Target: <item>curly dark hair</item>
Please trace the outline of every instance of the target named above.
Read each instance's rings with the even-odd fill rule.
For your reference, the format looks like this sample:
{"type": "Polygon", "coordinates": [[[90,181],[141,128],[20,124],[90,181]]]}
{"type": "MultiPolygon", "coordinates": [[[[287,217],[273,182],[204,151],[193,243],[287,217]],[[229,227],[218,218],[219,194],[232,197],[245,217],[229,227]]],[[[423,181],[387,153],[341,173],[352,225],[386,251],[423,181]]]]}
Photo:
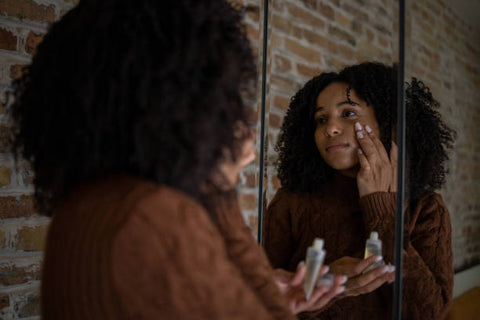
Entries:
{"type": "Polygon", "coordinates": [[[256,69],[250,44],[243,25],[241,12],[223,0],[138,0],[83,0],[58,22],[53,24],[41,43],[31,64],[14,86],[11,114],[17,129],[13,139],[13,151],[17,158],[22,155],[31,162],[35,173],[35,198],[40,212],[49,215],[59,200],[79,184],[110,174],[125,173],[175,187],[198,199],[203,197],[201,186],[209,182],[226,153],[238,157],[240,143],[247,135],[238,136],[233,130],[239,123],[247,124],[248,109],[244,104],[245,92],[253,94],[256,69]]]}
{"type": "MultiPolygon", "coordinates": [[[[373,106],[379,127],[382,142],[389,153],[391,147],[392,129],[396,129],[396,96],[397,72],[395,66],[391,67],[377,62],[367,62],[347,67],[338,73],[323,73],[310,80],[293,96],[281,129],[280,136],[275,148],[279,154],[278,175],[284,188],[290,191],[303,193],[322,192],[331,180],[334,170],[321,158],[314,140],[315,125],[313,116],[317,97],[321,91],[333,82],[342,82],[348,84],[367,105],[373,106]]],[[[406,135],[407,191],[411,200],[417,199],[426,193],[439,188],[444,184],[446,172],[445,163],[448,158],[447,150],[452,148],[456,134],[442,120],[438,112],[439,104],[433,97],[429,89],[423,82],[413,77],[411,83],[406,86],[406,110],[407,120],[406,135]]]]}

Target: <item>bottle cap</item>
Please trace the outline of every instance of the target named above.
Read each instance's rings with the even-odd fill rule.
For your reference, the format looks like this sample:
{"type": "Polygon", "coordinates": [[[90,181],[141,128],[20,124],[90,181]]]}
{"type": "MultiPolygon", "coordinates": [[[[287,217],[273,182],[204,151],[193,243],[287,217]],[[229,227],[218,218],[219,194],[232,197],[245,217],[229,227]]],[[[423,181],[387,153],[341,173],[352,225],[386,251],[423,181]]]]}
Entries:
{"type": "Polygon", "coordinates": [[[324,243],[323,239],[319,238],[315,238],[315,239],[313,243],[313,247],[318,250],[322,250],[323,249],[323,245],[324,243]]]}
{"type": "Polygon", "coordinates": [[[378,240],[378,233],[374,231],[372,233],[371,231],[370,238],[370,239],[374,240],[378,240]]]}

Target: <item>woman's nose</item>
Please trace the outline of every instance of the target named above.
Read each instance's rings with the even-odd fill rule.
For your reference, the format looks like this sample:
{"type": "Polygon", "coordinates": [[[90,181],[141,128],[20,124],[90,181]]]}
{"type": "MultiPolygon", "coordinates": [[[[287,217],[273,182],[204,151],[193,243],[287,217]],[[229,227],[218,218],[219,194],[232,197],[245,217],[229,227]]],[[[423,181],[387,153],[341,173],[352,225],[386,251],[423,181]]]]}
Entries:
{"type": "Polygon", "coordinates": [[[341,124],[337,121],[333,120],[329,120],[327,123],[325,131],[326,136],[332,137],[337,135],[341,133],[342,132],[342,128],[341,124]]]}

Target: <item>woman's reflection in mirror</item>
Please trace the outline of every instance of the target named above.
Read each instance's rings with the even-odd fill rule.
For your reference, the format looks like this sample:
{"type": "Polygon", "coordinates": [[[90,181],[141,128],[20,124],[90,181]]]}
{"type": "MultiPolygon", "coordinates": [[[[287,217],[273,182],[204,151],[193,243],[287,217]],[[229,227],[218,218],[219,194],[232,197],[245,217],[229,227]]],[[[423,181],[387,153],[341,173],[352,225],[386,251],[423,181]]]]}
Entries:
{"type": "MultiPolygon", "coordinates": [[[[394,278],[394,268],[388,264],[394,262],[394,222],[396,204],[397,170],[397,147],[395,143],[396,121],[396,69],[379,63],[368,62],[347,67],[340,72],[323,73],[310,80],[293,96],[283,123],[276,149],[279,153],[278,176],[282,185],[269,205],[264,220],[264,244],[268,257],[275,268],[291,270],[304,258],[306,250],[316,236],[325,239],[326,261],[333,274],[344,274],[349,277],[344,293],[320,312],[301,314],[306,318],[331,319],[387,319],[391,317],[392,285],[394,278]],[[375,262],[374,257],[364,260],[365,241],[372,231],[376,231],[383,242],[383,263],[379,266],[369,269],[375,262]]],[[[407,196],[404,248],[403,291],[404,315],[409,319],[440,319],[451,299],[453,279],[450,218],[440,194],[433,192],[442,186],[445,181],[447,152],[453,145],[455,133],[442,121],[438,109],[439,105],[423,82],[413,78],[406,88],[407,128],[406,132],[407,196]]]]}

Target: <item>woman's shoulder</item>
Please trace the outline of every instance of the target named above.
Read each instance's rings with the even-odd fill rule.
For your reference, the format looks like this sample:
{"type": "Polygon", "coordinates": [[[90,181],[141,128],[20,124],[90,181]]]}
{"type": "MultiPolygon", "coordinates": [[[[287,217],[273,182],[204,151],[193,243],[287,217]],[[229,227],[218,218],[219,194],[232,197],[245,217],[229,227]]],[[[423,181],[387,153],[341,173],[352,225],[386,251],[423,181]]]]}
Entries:
{"type": "Polygon", "coordinates": [[[76,190],[67,203],[72,207],[83,207],[82,211],[92,210],[97,211],[95,215],[107,218],[110,214],[114,220],[122,220],[125,225],[133,219],[142,219],[155,228],[166,231],[176,228],[182,228],[192,225],[188,221],[198,224],[211,224],[208,214],[202,205],[193,198],[181,191],[169,186],[163,185],[138,177],[123,175],[115,175],[96,180],[82,186],[76,190]]]}
{"type": "Polygon", "coordinates": [[[445,203],[441,194],[436,192],[430,191],[432,192],[428,192],[418,199],[415,206],[417,210],[420,209],[424,211],[426,210],[428,211],[440,209],[446,209],[446,207],[445,203]]]}

